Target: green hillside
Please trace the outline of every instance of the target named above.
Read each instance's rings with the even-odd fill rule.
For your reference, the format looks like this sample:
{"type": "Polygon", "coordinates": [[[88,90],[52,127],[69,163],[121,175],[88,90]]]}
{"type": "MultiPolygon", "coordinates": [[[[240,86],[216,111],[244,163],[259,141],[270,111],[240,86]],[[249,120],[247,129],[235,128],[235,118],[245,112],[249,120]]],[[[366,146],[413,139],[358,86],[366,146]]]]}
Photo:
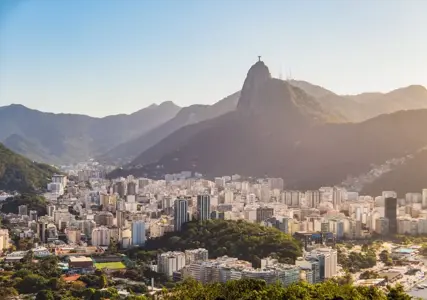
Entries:
{"type": "Polygon", "coordinates": [[[0,190],[24,192],[33,191],[45,188],[51,177],[54,173],[58,171],[54,168],[45,164],[36,163],[20,155],[15,153],[7,148],[2,144],[0,144],[0,190]]]}
{"type": "Polygon", "coordinates": [[[155,239],[149,239],[146,243],[145,250],[183,251],[188,249],[203,248],[208,249],[210,258],[214,258],[226,255],[231,257],[235,257],[252,262],[255,266],[259,266],[262,258],[269,256],[277,257],[281,262],[291,262],[301,255],[301,247],[295,239],[277,229],[243,221],[221,220],[208,220],[200,223],[196,221],[189,222],[185,224],[180,232],[170,232],[159,238],[155,239]]]}

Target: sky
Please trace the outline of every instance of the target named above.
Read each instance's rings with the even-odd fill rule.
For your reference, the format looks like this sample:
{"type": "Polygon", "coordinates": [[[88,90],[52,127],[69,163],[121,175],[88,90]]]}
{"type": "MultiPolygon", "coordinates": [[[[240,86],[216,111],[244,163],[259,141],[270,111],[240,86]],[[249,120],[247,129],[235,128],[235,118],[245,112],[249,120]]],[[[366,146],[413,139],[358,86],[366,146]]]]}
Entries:
{"type": "Polygon", "coordinates": [[[260,54],[274,76],[285,78],[291,73],[293,79],[304,80],[324,87],[340,94],[354,94],[371,91],[388,91],[413,84],[427,85],[427,1],[423,0],[288,0],[42,0],[0,0],[0,107],[13,103],[48,112],[77,113],[100,117],[112,114],[131,113],[151,104],[172,101],[181,106],[196,104],[211,104],[240,89],[248,70],[260,54]]]}

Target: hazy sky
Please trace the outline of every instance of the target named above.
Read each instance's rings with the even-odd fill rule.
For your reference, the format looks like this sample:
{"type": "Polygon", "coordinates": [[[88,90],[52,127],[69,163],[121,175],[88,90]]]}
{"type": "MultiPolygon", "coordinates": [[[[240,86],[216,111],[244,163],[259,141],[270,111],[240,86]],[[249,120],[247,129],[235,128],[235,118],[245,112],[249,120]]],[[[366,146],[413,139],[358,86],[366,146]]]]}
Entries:
{"type": "Polygon", "coordinates": [[[427,84],[427,0],[334,0],[330,1],[314,0],[240,0],[69,0],[0,0],[0,106],[16,102],[42,111],[80,113],[96,116],[132,112],[153,103],[171,100],[182,106],[198,103],[211,104],[240,89],[248,69],[260,54],[276,78],[282,69],[284,79],[291,69],[292,77],[320,85],[339,93],[351,94],[366,91],[386,91],[412,84],[427,84]]]}

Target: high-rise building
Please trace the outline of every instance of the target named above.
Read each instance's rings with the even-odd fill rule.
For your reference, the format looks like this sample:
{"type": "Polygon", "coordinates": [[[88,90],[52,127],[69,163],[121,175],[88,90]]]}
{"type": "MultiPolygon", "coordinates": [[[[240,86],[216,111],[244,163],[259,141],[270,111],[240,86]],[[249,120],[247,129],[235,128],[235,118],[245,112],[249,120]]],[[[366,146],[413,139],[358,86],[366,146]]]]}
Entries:
{"type": "Polygon", "coordinates": [[[18,208],[19,215],[23,216],[24,215],[28,215],[28,209],[27,205],[20,205],[18,208]]]}
{"type": "Polygon", "coordinates": [[[71,227],[66,229],[66,233],[67,239],[69,243],[78,243],[81,239],[81,230],[78,228],[73,228],[71,227]]]}
{"type": "Polygon", "coordinates": [[[140,220],[137,220],[132,222],[132,228],[131,226],[132,232],[132,245],[137,246],[143,246],[145,243],[146,238],[145,229],[145,222],[140,220]]]}
{"type": "Polygon", "coordinates": [[[8,229],[0,229],[0,253],[4,252],[5,249],[6,251],[9,247],[9,233],[8,229]]]}
{"type": "Polygon", "coordinates": [[[343,192],[342,190],[338,188],[334,188],[332,194],[332,202],[334,209],[339,209],[340,205],[341,206],[343,198],[343,192]]]}
{"type": "Polygon", "coordinates": [[[375,229],[376,233],[380,234],[381,235],[388,235],[389,233],[389,220],[386,218],[380,218],[376,219],[375,229]]]}
{"type": "Polygon", "coordinates": [[[114,217],[112,213],[110,212],[105,211],[101,211],[99,214],[95,215],[95,220],[98,225],[105,226],[109,226],[109,227],[113,225],[114,217]]]}
{"type": "Polygon", "coordinates": [[[329,279],[337,274],[337,251],[331,248],[320,248],[314,250],[310,252],[308,260],[314,258],[318,260],[319,264],[320,274],[320,278],[321,280],[325,279],[329,279]]]}
{"type": "Polygon", "coordinates": [[[122,228],[125,224],[126,218],[126,212],[122,210],[117,210],[116,213],[116,223],[118,228],[122,228]]]}
{"type": "Polygon", "coordinates": [[[422,192],[422,208],[425,209],[427,208],[427,189],[423,189],[422,192]]]}
{"type": "Polygon", "coordinates": [[[269,207],[258,207],[256,210],[256,222],[261,222],[266,220],[267,219],[271,218],[274,214],[274,209],[269,207]]]}
{"type": "Polygon", "coordinates": [[[284,180],[281,178],[269,178],[268,180],[270,188],[272,189],[276,189],[283,190],[284,188],[284,180]]]}
{"type": "Polygon", "coordinates": [[[188,203],[186,199],[176,199],[174,203],[174,230],[176,231],[180,231],[184,223],[188,222],[188,203]]]}
{"type": "Polygon", "coordinates": [[[109,246],[110,242],[110,231],[107,227],[103,226],[101,226],[93,229],[91,239],[92,237],[92,245],[95,246],[109,246]]]}
{"type": "Polygon", "coordinates": [[[118,181],[120,182],[116,182],[113,187],[113,192],[118,194],[121,197],[119,198],[124,198],[125,194],[126,196],[125,189],[126,189],[125,182],[123,181],[118,181]]]}
{"type": "Polygon", "coordinates": [[[305,197],[306,205],[309,207],[313,208],[317,208],[320,202],[320,191],[318,190],[313,190],[311,191],[306,191],[305,193],[305,197]]]}
{"type": "Polygon", "coordinates": [[[208,250],[207,250],[203,248],[201,248],[197,249],[185,250],[186,262],[187,265],[197,261],[207,261],[208,259],[208,250]]]}
{"type": "Polygon", "coordinates": [[[310,275],[311,275],[310,281],[308,282],[313,284],[318,283],[321,281],[320,272],[319,260],[316,258],[309,258],[305,259],[301,257],[295,261],[295,265],[305,269],[309,269],[312,271],[310,275]]]}
{"type": "Polygon", "coordinates": [[[55,205],[49,205],[48,204],[47,209],[48,216],[52,217],[54,216],[54,212],[56,209],[55,205]]]}
{"type": "Polygon", "coordinates": [[[200,221],[202,221],[210,219],[210,195],[205,194],[203,195],[198,195],[197,198],[197,216],[200,221]]]}
{"type": "Polygon", "coordinates": [[[29,215],[30,222],[31,221],[37,221],[37,219],[38,215],[36,210],[30,210],[29,215]]]}
{"type": "Polygon", "coordinates": [[[397,198],[393,197],[387,197],[389,198],[385,198],[385,218],[387,218],[389,222],[389,233],[392,234],[396,234],[397,232],[397,198]]]}
{"type": "Polygon", "coordinates": [[[166,252],[158,255],[158,272],[167,275],[168,277],[172,277],[173,273],[180,270],[186,265],[186,261],[185,254],[182,252],[174,251],[176,252],[166,252]]]}
{"type": "Polygon", "coordinates": [[[127,195],[135,195],[137,194],[136,187],[136,183],[134,181],[130,181],[129,183],[128,181],[127,188],[127,195]]]}

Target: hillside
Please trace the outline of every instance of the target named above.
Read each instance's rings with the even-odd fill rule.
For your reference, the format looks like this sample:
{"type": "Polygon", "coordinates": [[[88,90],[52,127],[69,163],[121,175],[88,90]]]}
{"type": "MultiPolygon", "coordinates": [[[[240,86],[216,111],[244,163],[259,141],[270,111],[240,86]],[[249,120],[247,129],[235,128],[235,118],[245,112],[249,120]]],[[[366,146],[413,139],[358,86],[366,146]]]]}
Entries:
{"type": "Polygon", "coordinates": [[[200,223],[196,221],[189,222],[183,225],[183,229],[179,232],[169,232],[159,238],[147,240],[144,249],[149,250],[180,251],[202,247],[208,250],[210,259],[226,255],[253,262],[256,266],[260,264],[260,259],[274,254],[281,261],[295,260],[301,253],[301,246],[291,237],[274,228],[262,226],[258,224],[251,223],[241,220],[237,221],[225,220],[211,220],[200,223]]]}
{"type": "Polygon", "coordinates": [[[211,105],[193,105],[183,108],[177,113],[175,117],[157,127],[138,137],[137,138],[121,144],[102,155],[97,158],[101,161],[112,162],[123,164],[128,163],[137,157],[141,153],[160,142],[162,140],[180,128],[207,120],[212,119],[234,110],[236,107],[240,92],[237,92],[211,105]]]}
{"type": "Polygon", "coordinates": [[[47,183],[49,182],[51,177],[57,170],[47,165],[33,162],[26,158],[13,152],[0,143],[0,190],[24,192],[37,190],[46,188],[47,183]]]}
{"type": "Polygon", "coordinates": [[[421,86],[414,85],[392,91],[388,93],[364,93],[356,95],[345,96],[336,94],[322,87],[304,81],[294,80],[290,80],[289,83],[303,90],[308,94],[316,98],[324,108],[335,112],[341,115],[351,122],[361,122],[382,114],[392,113],[397,111],[404,110],[427,109],[427,90],[421,86]]]}
{"type": "Polygon", "coordinates": [[[373,182],[367,185],[362,189],[362,193],[364,194],[376,196],[381,195],[383,190],[391,190],[396,191],[399,197],[404,197],[406,193],[416,192],[417,193],[421,193],[423,189],[427,188],[427,150],[424,150],[414,155],[414,157],[408,160],[403,164],[398,166],[390,171],[384,174],[373,182]]]}
{"type": "Polygon", "coordinates": [[[59,114],[47,113],[27,108],[21,105],[12,105],[0,107],[0,140],[13,150],[34,160],[52,163],[65,163],[85,160],[98,154],[103,153],[117,145],[145,133],[174,117],[180,108],[170,101],[157,105],[153,105],[129,115],[124,114],[97,118],[82,115],[68,114],[59,114]]]}
{"type": "Polygon", "coordinates": [[[252,299],[263,300],[283,300],[287,299],[292,300],[363,300],[410,300],[411,298],[404,290],[402,286],[392,287],[390,286],[383,290],[378,287],[370,287],[354,285],[344,277],[331,280],[316,284],[309,284],[306,282],[301,282],[287,286],[279,284],[267,284],[264,280],[250,279],[231,280],[224,283],[215,283],[205,284],[192,280],[187,280],[179,284],[170,291],[161,296],[163,300],[179,300],[183,299],[190,300],[217,300],[221,299],[232,300],[252,299]]]}
{"type": "Polygon", "coordinates": [[[380,164],[389,159],[410,154],[427,145],[427,137],[422,131],[427,125],[427,110],[401,111],[376,117],[360,123],[342,123],[342,118],[333,112],[326,110],[319,100],[285,82],[269,77],[268,68],[261,66],[257,67],[258,62],[249,71],[242,90],[237,109],[220,117],[184,127],[169,136],[137,157],[131,164],[110,174],[111,177],[122,176],[129,174],[161,178],[166,174],[188,170],[201,173],[208,177],[220,176],[237,173],[246,176],[263,176],[282,177],[289,188],[309,189],[341,183],[348,175],[358,175],[370,170],[372,164],[380,164]]]}

